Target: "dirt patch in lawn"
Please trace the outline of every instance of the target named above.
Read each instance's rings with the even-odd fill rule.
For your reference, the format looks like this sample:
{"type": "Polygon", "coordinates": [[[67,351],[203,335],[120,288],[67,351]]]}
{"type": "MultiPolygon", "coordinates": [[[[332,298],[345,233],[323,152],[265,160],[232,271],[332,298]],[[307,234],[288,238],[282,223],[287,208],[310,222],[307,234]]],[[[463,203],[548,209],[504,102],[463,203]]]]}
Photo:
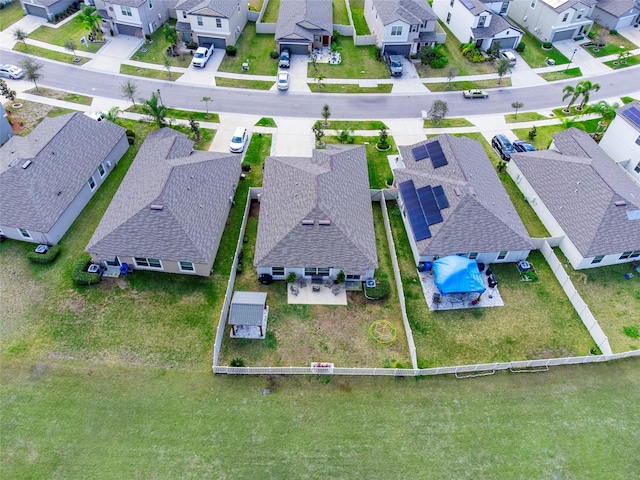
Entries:
{"type": "Polygon", "coordinates": [[[13,107],[11,102],[4,105],[7,114],[11,121],[12,129],[14,134],[24,136],[33,130],[45,117],[67,112],[66,110],[40,103],[28,101],[20,100],[15,102],[22,105],[18,108],[13,107]]]}

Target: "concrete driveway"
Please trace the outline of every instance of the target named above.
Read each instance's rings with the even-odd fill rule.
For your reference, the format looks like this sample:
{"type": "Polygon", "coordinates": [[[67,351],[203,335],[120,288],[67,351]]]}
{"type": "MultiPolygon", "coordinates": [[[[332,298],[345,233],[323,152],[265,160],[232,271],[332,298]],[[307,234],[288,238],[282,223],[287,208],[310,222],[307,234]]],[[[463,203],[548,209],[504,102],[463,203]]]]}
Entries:
{"type": "Polygon", "coordinates": [[[510,67],[511,73],[510,75],[512,86],[525,86],[546,84],[546,81],[535,72],[522,58],[516,50],[509,50],[517,59],[516,65],[510,67]]]}
{"type": "Polygon", "coordinates": [[[271,155],[276,156],[303,157],[310,157],[314,144],[314,136],[311,129],[315,121],[314,119],[283,117],[274,118],[277,125],[277,133],[274,135],[272,144],[271,155]]]}
{"type": "Polygon", "coordinates": [[[93,59],[85,64],[84,68],[105,72],[116,73],[120,73],[120,66],[122,62],[129,59],[137,50],[144,40],[134,36],[122,35],[108,38],[108,43],[100,49],[93,59]]]}
{"type": "MultiPolygon", "coordinates": [[[[289,91],[296,92],[302,92],[309,93],[310,90],[307,84],[308,58],[306,55],[297,55],[295,54],[291,56],[289,69],[280,69],[280,71],[285,71],[289,73],[290,79],[289,91]]],[[[277,86],[274,78],[274,85],[270,90],[277,90],[277,86]]],[[[313,71],[308,74],[312,75],[313,71]]],[[[287,92],[281,92],[285,94],[287,92]]]]}

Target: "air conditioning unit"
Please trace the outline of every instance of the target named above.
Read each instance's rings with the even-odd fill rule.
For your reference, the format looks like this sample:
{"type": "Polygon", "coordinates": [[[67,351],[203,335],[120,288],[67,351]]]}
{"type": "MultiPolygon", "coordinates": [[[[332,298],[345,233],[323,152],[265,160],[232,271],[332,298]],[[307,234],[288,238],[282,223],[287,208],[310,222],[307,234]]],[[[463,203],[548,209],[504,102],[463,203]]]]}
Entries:
{"type": "Polygon", "coordinates": [[[162,16],[159,12],[158,14],[158,18],[161,19],[162,17],[162,16]]]}
{"type": "Polygon", "coordinates": [[[527,22],[528,18],[526,15],[523,17],[523,22],[527,22]]]}
{"type": "Polygon", "coordinates": [[[107,161],[106,164],[108,168],[111,168],[112,164],[111,161],[107,161]]]}

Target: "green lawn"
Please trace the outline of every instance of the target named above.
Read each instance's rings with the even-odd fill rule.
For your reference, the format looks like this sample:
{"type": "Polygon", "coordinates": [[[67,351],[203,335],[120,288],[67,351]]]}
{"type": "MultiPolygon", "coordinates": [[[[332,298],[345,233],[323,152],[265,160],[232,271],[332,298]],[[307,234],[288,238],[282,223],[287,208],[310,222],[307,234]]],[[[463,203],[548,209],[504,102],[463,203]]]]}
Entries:
{"type": "Polygon", "coordinates": [[[425,85],[430,91],[435,92],[458,91],[474,89],[485,89],[507,87],[511,86],[511,79],[507,77],[503,77],[500,85],[498,83],[498,79],[494,79],[470,81],[456,81],[441,83],[426,83],[425,85]]]}
{"type": "Polygon", "coordinates": [[[350,25],[347,9],[346,0],[332,0],[333,12],[333,23],[339,25],[350,25]]]}
{"type": "MultiPolygon", "coordinates": [[[[188,120],[192,117],[199,121],[203,122],[220,123],[219,114],[210,112],[208,118],[206,112],[182,110],[169,108],[167,110],[167,118],[171,118],[184,120],[188,120]]],[[[142,106],[137,104],[126,109],[127,112],[144,114],[144,110],[142,106]]]]}
{"type": "Polygon", "coordinates": [[[88,96],[56,90],[39,87],[38,91],[34,88],[25,91],[25,93],[36,95],[44,97],[53,98],[68,102],[74,103],[82,105],[91,105],[93,98],[88,96]]]}
{"type": "Polygon", "coordinates": [[[615,60],[604,62],[604,64],[615,70],[633,66],[640,64],[640,55],[636,55],[628,57],[624,60],[624,64],[617,60],[615,60]]]}
{"type": "Polygon", "coordinates": [[[344,129],[355,130],[379,130],[383,128],[388,128],[383,122],[375,120],[367,120],[345,121],[330,120],[330,125],[326,128],[329,130],[337,130],[339,131],[344,129]]]}
{"type": "MultiPolygon", "coordinates": [[[[256,34],[255,22],[248,22],[245,27],[241,35],[236,43],[237,53],[236,57],[225,56],[220,66],[219,71],[233,73],[243,73],[253,75],[267,75],[276,76],[278,69],[278,59],[273,59],[268,55],[276,48],[273,34],[256,34]],[[249,72],[243,72],[242,64],[248,60],[249,62],[249,72]]],[[[271,0],[266,10],[271,8],[271,0]]]]}
{"type": "Polygon", "coordinates": [[[274,119],[270,117],[263,117],[257,122],[256,122],[255,126],[270,127],[277,127],[277,125],[274,119]]]}
{"type": "Polygon", "coordinates": [[[338,42],[339,43],[342,62],[337,65],[321,63],[317,63],[317,73],[310,64],[308,68],[308,76],[314,78],[320,73],[326,78],[343,78],[360,79],[389,78],[389,73],[385,63],[376,59],[376,49],[374,45],[362,46],[354,46],[353,41],[350,37],[344,36],[340,36],[338,42]]]}
{"type": "Polygon", "coordinates": [[[222,77],[216,77],[216,86],[221,87],[226,87],[244,89],[265,90],[269,90],[273,87],[275,83],[275,79],[272,81],[255,80],[247,79],[241,79],[222,77]]]}
{"type": "Polygon", "coordinates": [[[121,74],[144,77],[149,78],[159,79],[169,81],[175,81],[182,76],[182,73],[173,71],[169,72],[166,70],[162,70],[140,67],[125,64],[121,64],[120,69],[121,74]]]}
{"type": "Polygon", "coordinates": [[[537,127],[537,136],[532,140],[528,138],[528,133],[531,129],[514,129],[513,131],[518,137],[528,141],[537,149],[547,149],[550,145],[553,139],[551,136],[571,126],[579,128],[582,128],[589,133],[593,133],[597,127],[599,119],[593,119],[581,122],[573,121],[568,123],[567,125],[563,124],[553,125],[549,126],[537,127]]]}
{"type": "MultiPolygon", "coordinates": [[[[151,36],[153,43],[143,43],[137,51],[131,56],[131,60],[162,65],[164,65],[164,59],[166,57],[166,52],[169,45],[163,33],[163,27],[156,30],[151,36]]],[[[190,54],[186,54],[181,57],[178,56],[174,57],[169,57],[172,67],[189,67],[192,58],[190,54]]],[[[176,19],[169,19],[165,25],[176,25],[176,19]]]]}
{"type": "Polygon", "coordinates": [[[308,83],[310,90],[315,93],[339,93],[352,94],[365,93],[374,94],[389,93],[392,91],[393,85],[389,84],[377,84],[376,86],[368,87],[362,87],[356,84],[346,84],[324,83],[321,86],[316,83],[308,83]]]}
{"type": "MultiPolygon", "coordinates": [[[[542,47],[542,42],[533,35],[527,30],[522,27],[520,27],[524,32],[522,41],[525,45],[525,49],[520,54],[524,61],[532,68],[547,67],[546,59],[553,59],[556,65],[566,64],[569,63],[569,59],[564,56],[561,52],[554,47],[549,50],[544,50],[542,47]]],[[[517,25],[519,24],[510,18],[509,20],[517,25]]]]}
{"type": "Polygon", "coordinates": [[[528,122],[532,121],[548,119],[550,117],[543,115],[536,112],[518,112],[518,114],[506,114],[505,119],[506,123],[511,123],[528,122]]]}
{"type": "Polygon", "coordinates": [[[426,128],[445,128],[462,127],[473,126],[473,124],[464,118],[443,118],[440,122],[436,124],[429,120],[424,120],[423,127],[426,128]]]}
{"type": "MultiPolygon", "coordinates": [[[[386,180],[392,176],[387,155],[397,155],[398,152],[392,137],[387,137],[391,147],[388,151],[382,152],[378,151],[375,146],[378,137],[365,137],[355,136],[353,143],[357,145],[365,145],[367,153],[367,158],[370,188],[377,189],[386,188],[386,180]]],[[[337,136],[327,136],[323,138],[324,142],[330,144],[339,144],[340,142],[337,136]]],[[[333,124],[328,128],[333,129],[333,124]]]]}
{"type": "Polygon", "coordinates": [[[68,53],[64,53],[32,45],[25,46],[25,44],[19,42],[14,45],[13,50],[35,56],[74,65],[83,65],[92,59],[85,57],[74,57],[74,55],[68,53]],[[80,61],[74,62],[74,58],[80,58],[80,61]]]}
{"type": "Polygon", "coordinates": [[[561,71],[543,73],[539,74],[542,78],[549,82],[563,80],[576,77],[581,77],[582,75],[580,68],[570,68],[567,70],[559,70],[561,71]]]}
{"type": "Polygon", "coordinates": [[[66,41],[70,39],[74,40],[78,47],[78,51],[82,50],[92,53],[96,53],[105,43],[97,43],[87,42],[86,46],[81,46],[80,41],[81,37],[87,37],[89,32],[86,26],[83,25],[78,16],[58,28],[54,28],[45,24],[41,26],[29,34],[29,38],[41,41],[58,46],[63,47],[66,41]]]}
{"type": "Polygon", "coordinates": [[[198,140],[196,140],[192,130],[188,125],[173,125],[172,128],[185,134],[191,139],[195,141],[194,148],[195,150],[199,150],[208,151],[209,148],[217,131],[212,129],[200,128],[200,134],[201,138],[198,140]]]}
{"type": "MultiPolygon", "coordinates": [[[[637,48],[636,45],[625,37],[619,34],[615,34],[607,33],[606,40],[606,44],[604,47],[586,46],[587,44],[581,45],[585,50],[593,56],[597,58],[610,55],[616,55],[625,50],[633,50],[637,48]]],[[[597,35],[599,31],[603,28],[596,24],[594,24],[592,30],[593,33],[597,35]]]]}
{"type": "Polygon", "coordinates": [[[277,23],[279,8],[280,4],[280,0],[269,0],[262,19],[262,23],[277,23]]]}
{"type": "Polygon", "coordinates": [[[369,27],[364,16],[364,0],[350,0],[350,4],[352,17],[355,30],[357,35],[367,35],[371,34],[369,27]]]}
{"type": "Polygon", "coordinates": [[[25,14],[23,9],[19,0],[13,0],[5,6],[0,12],[0,31],[3,31],[9,27],[22,18],[25,14]]]}

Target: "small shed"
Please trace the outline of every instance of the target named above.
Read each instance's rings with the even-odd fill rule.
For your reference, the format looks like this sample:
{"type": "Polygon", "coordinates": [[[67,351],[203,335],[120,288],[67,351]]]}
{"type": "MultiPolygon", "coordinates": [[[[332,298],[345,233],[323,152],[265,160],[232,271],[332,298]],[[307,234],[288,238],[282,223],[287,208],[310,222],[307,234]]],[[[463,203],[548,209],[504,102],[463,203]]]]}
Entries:
{"type": "Polygon", "coordinates": [[[265,339],[265,334],[268,315],[268,307],[266,303],[267,292],[250,292],[236,291],[232,299],[229,316],[229,324],[231,327],[231,338],[246,338],[265,339]]]}

